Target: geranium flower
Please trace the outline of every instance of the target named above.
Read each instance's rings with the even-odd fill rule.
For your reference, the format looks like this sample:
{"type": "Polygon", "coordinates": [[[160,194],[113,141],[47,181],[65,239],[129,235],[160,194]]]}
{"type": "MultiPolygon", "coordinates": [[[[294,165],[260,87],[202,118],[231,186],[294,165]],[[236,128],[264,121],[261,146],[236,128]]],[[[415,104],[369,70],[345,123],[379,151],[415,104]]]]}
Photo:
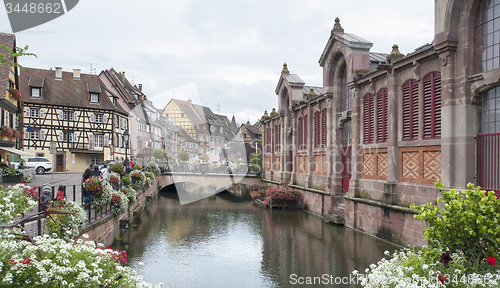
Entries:
{"type": "Polygon", "coordinates": [[[442,254],[441,257],[440,262],[443,263],[445,267],[448,267],[450,261],[451,262],[453,260],[450,256],[450,251],[446,251],[448,252],[442,254]]]}
{"type": "Polygon", "coordinates": [[[488,265],[494,265],[496,264],[496,260],[495,257],[489,256],[487,257],[488,265]]]}

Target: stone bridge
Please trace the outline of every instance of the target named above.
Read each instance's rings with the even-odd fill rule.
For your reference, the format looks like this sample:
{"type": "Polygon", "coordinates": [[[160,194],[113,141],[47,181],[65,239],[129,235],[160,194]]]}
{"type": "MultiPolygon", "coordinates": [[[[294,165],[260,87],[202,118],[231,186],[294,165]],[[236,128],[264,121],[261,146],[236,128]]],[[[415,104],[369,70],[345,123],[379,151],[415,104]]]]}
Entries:
{"type": "Polygon", "coordinates": [[[171,185],[175,185],[181,204],[187,204],[211,196],[236,184],[243,184],[250,185],[262,182],[260,176],[231,174],[202,174],[180,173],[164,173],[159,178],[159,190],[171,185]],[[186,187],[185,183],[189,183],[196,184],[197,187],[190,186],[190,189],[186,187]]]}

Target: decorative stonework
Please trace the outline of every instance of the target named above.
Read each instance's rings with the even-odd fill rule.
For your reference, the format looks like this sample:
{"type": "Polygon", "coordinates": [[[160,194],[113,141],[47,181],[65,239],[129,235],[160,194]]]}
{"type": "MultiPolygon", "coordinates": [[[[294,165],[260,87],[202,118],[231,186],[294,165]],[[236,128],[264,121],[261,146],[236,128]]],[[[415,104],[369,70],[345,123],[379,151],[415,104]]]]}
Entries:
{"type": "Polygon", "coordinates": [[[326,175],[328,165],[326,155],[324,152],[319,152],[321,153],[315,153],[313,157],[313,173],[316,174],[322,175],[326,175]]]}
{"type": "Polygon", "coordinates": [[[436,180],[441,178],[441,146],[424,146],[422,147],[405,147],[399,149],[400,153],[399,157],[400,163],[400,181],[403,182],[426,184],[434,184],[436,180]]]}
{"type": "Polygon", "coordinates": [[[362,155],[363,170],[362,171],[361,178],[371,179],[378,180],[387,180],[388,171],[388,162],[387,149],[375,149],[365,150],[361,151],[362,155]]]}
{"type": "Polygon", "coordinates": [[[376,175],[375,166],[375,154],[373,153],[364,153],[363,156],[363,174],[364,176],[373,177],[376,175]]]}
{"type": "Polygon", "coordinates": [[[417,152],[411,151],[409,152],[404,152],[402,153],[403,157],[403,177],[406,178],[414,178],[414,179],[418,178],[419,174],[418,167],[420,166],[419,159],[419,153],[417,152]]]}
{"type": "Polygon", "coordinates": [[[377,156],[377,168],[378,176],[387,178],[388,172],[388,158],[387,153],[378,153],[377,156]]]}
{"type": "Polygon", "coordinates": [[[301,173],[306,174],[308,170],[307,165],[307,154],[305,153],[301,154],[298,154],[298,173],[301,173]]]}
{"type": "Polygon", "coordinates": [[[271,156],[266,156],[266,170],[269,171],[271,170],[271,156]]]}
{"type": "Polygon", "coordinates": [[[274,156],[274,169],[275,171],[279,171],[281,170],[280,159],[282,157],[278,156],[274,156]]]}
{"type": "Polygon", "coordinates": [[[424,151],[424,170],[423,168],[424,174],[424,179],[426,179],[434,181],[441,178],[441,152],[439,151],[424,151]]]}

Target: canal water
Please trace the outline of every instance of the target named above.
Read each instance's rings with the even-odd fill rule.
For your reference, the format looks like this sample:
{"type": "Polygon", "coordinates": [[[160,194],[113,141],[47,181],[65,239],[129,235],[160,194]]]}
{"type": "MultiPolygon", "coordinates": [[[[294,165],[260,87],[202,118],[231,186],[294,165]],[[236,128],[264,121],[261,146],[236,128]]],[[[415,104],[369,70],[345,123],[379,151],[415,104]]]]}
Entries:
{"type": "Polygon", "coordinates": [[[113,248],[127,250],[129,265],[136,269],[144,276],[144,280],[155,284],[161,282],[167,287],[362,287],[349,278],[353,270],[363,272],[371,263],[375,263],[384,257],[384,251],[389,250],[391,253],[399,247],[344,227],[328,223],[315,216],[303,211],[268,210],[255,204],[247,193],[236,195],[226,191],[209,198],[181,206],[175,192],[159,192],[158,198],[149,203],[141,215],[122,236],[121,241],[115,241],[113,248]],[[307,285],[308,281],[315,284],[307,285]]]}

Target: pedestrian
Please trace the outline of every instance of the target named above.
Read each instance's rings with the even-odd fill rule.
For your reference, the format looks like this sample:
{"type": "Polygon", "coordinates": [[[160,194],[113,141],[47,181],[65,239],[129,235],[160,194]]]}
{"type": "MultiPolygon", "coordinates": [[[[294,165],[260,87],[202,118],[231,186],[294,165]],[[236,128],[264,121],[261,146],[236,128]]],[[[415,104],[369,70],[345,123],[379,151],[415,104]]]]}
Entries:
{"type": "Polygon", "coordinates": [[[98,178],[101,174],[99,170],[97,165],[94,165],[94,168],[91,173],[92,173],[92,177],[96,177],[98,178]]]}
{"type": "Polygon", "coordinates": [[[59,185],[58,192],[57,190],[56,200],[61,200],[66,199],[65,190],[64,186],[63,185],[59,185]]]}
{"type": "Polygon", "coordinates": [[[92,177],[92,172],[94,168],[94,164],[90,164],[88,168],[85,170],[83,175],[82,176],[81,185],[82,183],[82,192],[84,200],[84,203],[87,204],[90,200],[90,196],[87,190],[83,187],[83,183],[89,178],[92,177]]]}
{"type": "Polygon", "coordinates": [[[103,168],[100,170],[102,178],[106,180],[109,178],[109,172],[106,164],[103,164],[103,168]]]}

